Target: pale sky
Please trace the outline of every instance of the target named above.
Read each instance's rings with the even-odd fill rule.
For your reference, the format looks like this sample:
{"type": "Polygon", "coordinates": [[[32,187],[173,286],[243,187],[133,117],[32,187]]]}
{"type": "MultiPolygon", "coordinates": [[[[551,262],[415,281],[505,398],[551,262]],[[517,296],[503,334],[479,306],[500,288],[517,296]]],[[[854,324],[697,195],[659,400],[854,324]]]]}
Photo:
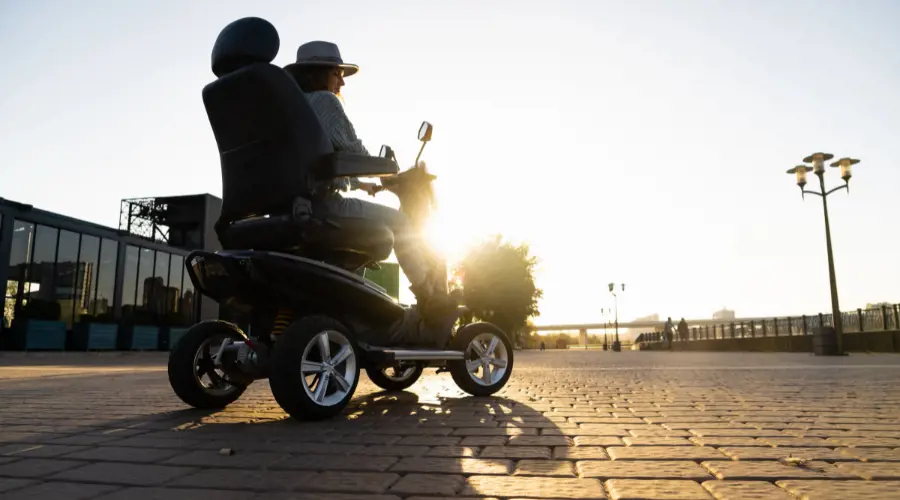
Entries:
{"type": "MultiPolygon", "coordinates": [[[[209,52],[220,29],[236,18],[253,15],[270,20],[283,40],[276,64],[290,63],[299,44],[318,38],[339,43],[345,60],[361,65],[360,73],[347,79],[346,107],[362,140],[374,154],[383,142],[392,145],[406,166],[415,158],[417,125],[429,119],[436,129],[423,157],[438,176],[439,213],[435,223],[443,249],[456,256],[473,240],[498,231],[515,242],[527,241],[541,261],[537,284],[546,291],[537,324],[600,321],[600,308],[612,305],[605,283],[626,282],[619,304],[620,320],[651,314],[704,319],[725,305],[741,316],[796,315],[830,310],[821,202],[811,196],[804,202],[787,170],[815,150],[859,158],[849,196],[842,193],[829,198],[842,310],[880,301],[900,302],[900,174],[897,158],[900,153],[900,4],[890,1],[499,1],[362,1],[323,2],[187,0],[125,1],[0,1],[0,196],[105,225],[117,226],[121,198],[222,192],[217,151],[201,99],[201,88],[212,80],[209,52]]],[[[829,169],[827,183],[841,183],[836,169],[829,169]]],[[[396,207],[393,196],[381,193],[376,199],[396,207]]]]}

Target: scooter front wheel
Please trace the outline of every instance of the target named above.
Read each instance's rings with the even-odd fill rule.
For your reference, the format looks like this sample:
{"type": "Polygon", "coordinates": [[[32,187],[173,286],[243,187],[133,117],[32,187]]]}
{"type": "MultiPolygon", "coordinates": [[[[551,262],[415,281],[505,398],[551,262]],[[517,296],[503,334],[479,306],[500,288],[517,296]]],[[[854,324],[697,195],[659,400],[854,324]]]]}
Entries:
{"type": "Polygon", "coordinates": [[[344,409],[352,397],[360,378],[360,369],[356,347],[347,328],[332,318],[317,315],[300,318],[284,331],[273,347],[271,361],[270,385],[274,398],[284,411],[297,420],[320,420],[333,417],[344,409]]]}
{"type": "Polygon", "coordinates": [[[460,389],[474,396],[489,396],[503,388],[511,375],[514,361],[513,346],[504,332],[491,323],[474,323],[465,326],[458,331],[454,340],[455,347],[465,353],[464,360],[455,360],[448,362],[448,367],[454,381],[460,389]]]}

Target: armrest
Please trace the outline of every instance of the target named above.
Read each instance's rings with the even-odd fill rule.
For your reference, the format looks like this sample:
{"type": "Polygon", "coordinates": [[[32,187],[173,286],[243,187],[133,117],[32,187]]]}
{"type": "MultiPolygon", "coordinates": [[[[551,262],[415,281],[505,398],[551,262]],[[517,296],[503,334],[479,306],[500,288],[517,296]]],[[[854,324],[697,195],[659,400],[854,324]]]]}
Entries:
{"type": "Polygon", "coordinates": [[[399,173],[399,167],[394,161],[384,158],[344,152],[334,152],[324,157],[314,172],[316,180],[323,180],[341,177],[377,177],[390,176],[399,173]]]}

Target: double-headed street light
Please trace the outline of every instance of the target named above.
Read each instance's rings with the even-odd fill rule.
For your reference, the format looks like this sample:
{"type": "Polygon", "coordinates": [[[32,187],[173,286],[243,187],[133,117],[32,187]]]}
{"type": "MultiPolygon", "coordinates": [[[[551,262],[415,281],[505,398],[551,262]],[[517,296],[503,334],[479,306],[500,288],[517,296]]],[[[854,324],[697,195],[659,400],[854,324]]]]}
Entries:
{"type": "MultiPolygon", "coordinates": [[[[613,283],[609,283],[608,285],[610,293],[613,295],[615,304],[615,339],[612,347],[614,352],[621,352],[621,344],[619,339],[618,328],[618,318],[617,299],[617,295],[615,289],[617,284],[613,283]]],[[[623,293],[625,289],[625,285],[623,282],[621,285],[621,290],[623,293]]]]}
{"type": "Polygon", "coordinates": [[[832,308],[832,320],[835,332],[835,346],[836,354],[840,355],[844,354],[842,341],[843,329],[836,282],[827,200],[828,196],[842,189],[849,191],[849,181],[852,176],[852,166],[858,164],[860,160],[847,157],[831,162],[831,167],[839,168],[844,184],[826,191],[824,180],[825,162],[831,160],[835,155],[818,152],[803,159],[803,163],[812,163],[811,167],[805,164],[798,165],[786,172],[795,175],[803,197],[807,194],[819,196],[822,200],[824,214],[826,243],[832,308]],[[806,176],[811,171],[819,178],[819,192],[803,189],[807,183],[806,176]]]}

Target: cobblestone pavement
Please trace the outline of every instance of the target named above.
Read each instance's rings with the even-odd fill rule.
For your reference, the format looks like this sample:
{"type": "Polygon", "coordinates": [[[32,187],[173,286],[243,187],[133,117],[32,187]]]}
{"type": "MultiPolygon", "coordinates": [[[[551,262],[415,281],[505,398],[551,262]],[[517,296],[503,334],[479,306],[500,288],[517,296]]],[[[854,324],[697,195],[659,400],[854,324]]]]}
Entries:
{"type": "Polygon", "coordinates": [[[385,500],[461,497],[473,498],[752,499],[900,499],[900,356],[872,354],[827,359],[799,354],[550,351],[518,353],[512,381],[498,398],[466,398],[446,375],[427,375],[407,392],[391,395],[379,393],[365,377],[346,415],[326,422],[304,423],[288,420],[272,399],[265,381],[255,383],[242,399],[223,412],[212,413],[186,409],[168,387],[164,353],[92,355],[88,354],[0,355],[0,495],[4,500],[35,499],[171,500],[209,498],[218,500],[247,499],[385,500]]]}

